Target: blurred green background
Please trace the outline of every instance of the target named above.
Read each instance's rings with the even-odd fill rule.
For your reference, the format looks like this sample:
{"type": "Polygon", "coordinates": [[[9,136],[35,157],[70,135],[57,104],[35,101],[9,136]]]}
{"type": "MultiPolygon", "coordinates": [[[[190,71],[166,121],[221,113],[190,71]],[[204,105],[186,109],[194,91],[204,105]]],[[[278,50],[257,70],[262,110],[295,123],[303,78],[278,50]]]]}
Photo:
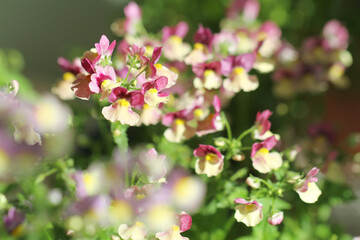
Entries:
{"type": "MultiPolygon", "coordinates": [[[[15,70],[19,70],[33,82],[35,89],[42,91],[49,91],[52,85],[61,78],[62,74],[56,62],[59,56],[70,58],[81,55],[83,51],[94,46],[102,34],[106,34],[111,39],[116,39],[110,29],[110,25],[115,19],[124,17],[123,8],[129,1],[117,0],[19,0],[11,1],[1,0],[0,15],[0,57],[6,55],[8,59],[18,59],[10,64],[15,70]],[[7,50],[16,48],[23,56],[23,61],[19,61],[19,52],[7,50]]],[[[340,136],[345,136],[352,132],[360,132],[360,107],[360,83],[358,79],[360,68],[358,60],[360,56],[360,0],[260,0],[261,8],[259,17],[261,21],[272,20],[278,24],[282,30],[284,39],[299,48],[306,37],[320,34],[325,23],[332,19],[338,19],[348,28],[350,35],[349,51],[353,54],[354,63],[348,70],[347,74],[351,82],[351,88],[344,90],[331,88],[328,93],[315,99],[316,105],[309,107],[306,112],[320,111],[325,120],[335,124],[340,136]]],[[[159,32],[164,25],[174,25],[179,21],[187,21],[190,27],[189,35],[193,35],[200,23],[216,32],[219,32],[219,22],[225,16],[226,8],[229,4],[229,0],[142,0],[136,2],[141,6],[143,13],[143,21],[148,32],[159,32]]],[[[235,109],[232,122],[236,134],[252,124],[256,111],[268,108],[274,111],[279,102],[272,96],[270,75],[260,77],[261,82],[259,90],[248,94],[239,94],[232,102],[229,109],[235,109]]],[[[345,225],[350,233],[360,235],[360,231],[357,226],[360,212],[352,209],[359,209],[359,201],[349,207],[338,210],[336,218],[345,225]]],[[[4,74],[2,67],[3,61],[0,61],[0,78],[6,77],[20,79],[22,75],[10,74],[4,74]]],[[[275,129],[287,119],[281,121],[279,116],[274,115],[273,120],[275,129]]],[[[295,117],[294,125],[303,123],[306,114],[299,118],[295,117]]],[[[187,36],[188,42],[193,40],[187,36]]]]}

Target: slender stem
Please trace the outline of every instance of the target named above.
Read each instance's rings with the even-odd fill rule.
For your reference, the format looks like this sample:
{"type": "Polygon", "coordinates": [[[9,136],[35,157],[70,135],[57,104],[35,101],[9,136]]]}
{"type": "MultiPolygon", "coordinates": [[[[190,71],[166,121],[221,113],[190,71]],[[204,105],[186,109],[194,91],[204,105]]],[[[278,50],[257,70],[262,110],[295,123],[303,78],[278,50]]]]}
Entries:
{"type": "Polygon", "coordinates": [[[235,222],[235,217],[230,217],[226,223],[224,228],[225,232],[224,230],[225,234],[223,236],[223,240],[225,240],[229,233],[232,227],[235,222]]]}
{"type": "Polygon", "coordinates": [[[252,150],[252,147],[241,147],[240,150],[252,150]]]}
{"type": "Polygon", "coordinates": [[[125,79],[126,84],[127,82],[127,80],[129,76],[133,66],[133,60],[130,66],[129,70],[125,79]]]}
{"type": "Polygon", "coordinates": [[[228,138],[231,142],[232,138],[232,134],[230,125],[226,117],[224,112],[221,112],[221,116],[224,124],[225,124],[227,131],[228,138]]]}
{"type": "Polygon", "coordinates": [[[136,80],[138,76],[139,77],[145,70],[146,68],[146,66],[143,70],[138,73],[132,81],[136,80]]]}
{"type": "Polygon", "coordinates": [[[251,133],[255,130],[255,126],[252,126],[252,127],[244,131],[237,139],[239,141],[240,141],[247,135],[251,133]]]}

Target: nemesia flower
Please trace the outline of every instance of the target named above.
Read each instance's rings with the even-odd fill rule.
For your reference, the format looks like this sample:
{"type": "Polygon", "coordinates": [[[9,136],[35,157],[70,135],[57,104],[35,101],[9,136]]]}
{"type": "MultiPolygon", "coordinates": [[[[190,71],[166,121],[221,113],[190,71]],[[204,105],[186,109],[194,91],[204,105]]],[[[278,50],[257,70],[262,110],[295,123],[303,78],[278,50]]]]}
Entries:
{"type": "Polygon", "coordinates": [[[174,225],[171,228],[166,231],[158,233],[156,233],[155,237],[160,240],[189,240],[189,238],[181,236],[180,228],[178,226],[174,225]]]}
{"type": "Polygon", "coordinates": [[[112,122],[119,121],[123,124],[128,124],[131,126],[136,125],[140,118],[138,114],[132,111],[131,107],[143,106],[144,102],[144,97],[140,91],[136,91],[128,92],[126,88],[121,87],[117,87],[112,90],[110,95],[108,99],[113,104],[103,108],[102,113],[106,119],[112,122]]]}
{"type": "Polygon", "coordinates": [[[274,213],[270,214],[267,220],[269,224],[274,225],[279,225],[283,220],[283,213],[282,211],[278,211],[274,213]]]}
{"type": "Polygon", "coordinates": [[[140,115],[140,123],[144,124],[145,126],[154,125],[155,125],[160,122],[162,114],[162,111],[157,107],[152,107],[145,103],[143,106],[143,108],[140,115]]]}
{"type": "Polygon", "coordinates": [[[142,15],[140,7],[134,2],[129,2],[129,4],[124,7],[124,11],[126,18],[125,22],[124,23],[124,27],[125,33],[130,35],[134,35],[137,33],[137,29],[138,31],[137,25],[141,23],[141,19],[142,15]]]}
{"type": "Polygon", "coordinates": [[[330,20],[332,21],[327,22],[323,29],[323,35],[327,42],[329,46],[333,49],[346,49],[348,44],[348,40],[349,36],[348,31],[339,21],[335,20],[330,20]]]}
{"type": "Polygon", "coordinates": [[[65,100],[71,100],[75,98],[75,94],[74,91],[72,91],[71,87],[76,78],[74,77],[76,76],[69,72],[65,72],[63,75],[63,80],[57,83],[57,85],[51,89],[51,92],[56,95],[59,96],[60,99],[65,100]]]}
{"type": "Polygon", "coordinates": [[[193,117],[191,113],[193,112],[186,109],[177,112],[169,113],[165,114],[165,115],[162,120],[162,124],[171,128],[169,128],[165,130],[164,135],[167,140],[171,142],[180,142],[184,140],[188,139],[194,136],[196,130],[195,127],[189,126],[188,123],[193,117]]]}
{"type": "Polygon", "coordinates": [[[211,58],[211,54],[209,52],[213,51],[212,50],[212,40],[213,38],[211,30],[208,28],[204,28],[201,24],[198,29],[194,36],[194,48],[191,52],[184,60],[185,63],[189,65],[193,65],[205,62],[206,61],[211,58]]]}
{"type": "Polygon", "coordinates": [[[90,167],[88,171],[79,171],[74,174],[73,177],[76,183],[76,191],[77,197],[82,198],[89,196],[93,196],[100,193],[100,192],[104,187],[102,181],[104,176],[104,171],[103,166],[99,165],[92,165],[91,168],[90,167]]]}
{"type": "Polygon", "coordinates": [[[125,224],[121,224],[118,229],[118,233],[122,239],[127,240],[144,240],[146,239],[147,231],[144,223],[140,222],[136,222],[136,223],[129,227],[125,224]]]}
{"type": "Polygon", "coordinates": [[[321,194],[321,191],[316,184],[317,180],[319,179],[315,177],[319,170],[318,168],[314,167],[309,172],[306,177],[302,180],[296,185],[294,190],[298,193],[301,200],[307,203],[315,203],[318,199],[321,194]]]}
{"type": "Polygon", "coordinates": [[[281,45],[281,34],[282,34],[280,29],[274,22],[270,21],[265,21],[261,26],[259,30],[260,34],[265,34],[265,38],[258,52],[261,56],[267,57],[271,57],[274,53],[281,45]]]}
{"type": "Polygon", "coordinates": [[[169,59],[171,61],[182,61],[187,54],[191,51],[191,48],[189,44],[183,42],[183,38],[184,38],[188,31],[188,27],[187,23],[183,22],[179,22],[175,27],[164,27],[162,31],[163,32],[164,52],[165,57],[169,59]]]}
{"type": "Polygon", "coordinates": [[[253,177],[247,177],[245,183],[246,181],[246,184],[252,188],[257,189],[261,188],[260,187],[260,181],[257,179],[253,177]]]}
{"type": "Polygon", "coordinates": [[[204,145],[200,144],[198,148],[194,150],[194,156],[198,158],[196,161],[195,166],[195,170],[197,174],[205,174],[209,177],[216,176],[220,173],[221,173],[223,169],[224,157],[216,148],[210,145],[204,145]]]}
{"type": "Polygon", "coordinates": [[[143,158],[141,162],[144,167],[145,167],[145,172],[148,177],[150,182],[155,182],[166,176],[167,171],[169,163],[166,160],[166,156],[164,155],[158,155],[157,151],[153,148],[150,148],[145,154],[142,158],[143,158]]]}
{"type": "Polygon", "coordinates": [[[277,152],[269,152],[270,150],[274,148],[278,141],[276,140],[275,136],[272,136],[259,143],[254,143],[252,147],[251,156],[252,161],[253,165],[254,168],[261,173],[267,173],[275,169],[278,169],[282,164],[282,159],[281,155],[277,152]]]}
{"type": "Polygon", "coordinates": [[[95,43],[95,45],[97,52],[99,56],[96,58],[94,62],[96,62],[100,59],[103,59],[108,58],[109,61],[112,54],[116,44],[116,43],[115,39],[110,45],[109,39],[104,35],[102,35],[100,39],[99,43],[95,43]]]}
{"type": "Polygon", "coordinates": [[[216,95],[215,94],[212,104],[215,111],[215,113],[210,113],[207,117],[202,119],[201,115],[204,111],[200,108],[198,108],[194,109],[194,112],[195,118],[199,118],[197,123],[198,125],[196,130],[196,134],[197,136],[201,136],[218,131],[222,130],[223,129],[223,125],[220,113],[221,111],[221,103],[220,98],[216,95]]]}
{"type": "Polygon", "coordinates": [[[5,230],[10,234],[15,237],[21,235],[24,229],[23,228],[23,223],[25,219],[25,215],[17,210],[15,207],[13,207],[9,209],[7,214],[4,216],[3,217],[3,222],[5,230]]]}
{"type": "Polygon", "coordinates": [[[97,93],[102,93],[100,100],[103,100],[109,96],[112,89],[121,85],[117,83],[117,79],[115,71],[113,67],[109,66],[103,67],[99,65],[99,66],[96,67],[96,71],[95,73],[91,75],[91,82],[89,83],[89,87],[92,92],[97,93]]]}
{"type": "Polygon", "coordinates": [[[154,81],[143,83],[141,91],[144,96],[144,100],[146,104],[153,107],[157,107],[161,103],[166,103],[169,99],[168,97],[169,93],[166,93],[162,91],[166,88],[168,81],[169,80],[165,77],[160,77],[154,81]]]}
{"type": "Polygon", "coordinates": [[[162,65],[158,63],[154,65],[156,69],[156,76],[159,77],[166,77],[168,80],[166,87],[165,87],[166,89],[171,87],[175,85],[176,83],[177,77],[178,79],[178,74],[172,71],[165,66],[162,65]]]}
{"type": "Polygon", "coordinates": [[[247,227],[251,227],[255,226],[259,223],[260,223],[263,218],[262,208],[261,204],[254,200],[249,202],[242,198],[238,198],[234,200],[234,203],[238,204],[240,204],[235,207],[235,219],[239,222],[243,222],[247,227]]]}
{"type": "Polygon", "coordinates": [[[227,17],[230,18],[235,18],[238,16],[239,12],[242,13],[242,16],[245,21],[246,22],[250,22],[254,21],[257,17],[259,13],[260,7],[258,0],[234,0],[227,10],[227,17]]]}
{"type": "Polygon", "coordinates": [[[256,128],[254,132],[254,135],[255,139],[263,140],[271,136],[272,136],[271,132],[269,131],[271,127],[271,122],[268,120],[273,113],[269,110],[265,110],[262,112],[258,112],[256,117],[255,124],[254,124],[256,128]]]}
{"type": "Polygon", "coordinates": [[[226,90],[234,92],[238,92],[242,90],[246,92],[252,91],[258,88],[259,84],[257,77],[248,75],[248,71],[252,68],[255,59],[253,54],[243,54],[232,58],[232,69],[229,78],[225,79],[223,85],[226,90]]]}
{"type": "Polygon", "coordinates": [[[191,66],[193,71],[196,75],[198,77],[194,79],[194,86],[199,89],[204,88],[208,90],[217,89],[222,85],[221,70],[221,62],[217,61],[213,61],[215,62],[206,63],[202,63],[191,66]]]}
{"type": "MultiPolygon", "coordinates": [[[[145,56],[141,58],[143,62],[144,61],[147,64],[146,69],[146,77],[154,78],[157,73],[157,69],[155,66],[157,63],[161,55],[162,51],[162,47],[155,47],[153,51],[152,56],[150,59],[146,57],[145,56]]],[[[162,65],[157,65],[160,66],[162,65]]]]}

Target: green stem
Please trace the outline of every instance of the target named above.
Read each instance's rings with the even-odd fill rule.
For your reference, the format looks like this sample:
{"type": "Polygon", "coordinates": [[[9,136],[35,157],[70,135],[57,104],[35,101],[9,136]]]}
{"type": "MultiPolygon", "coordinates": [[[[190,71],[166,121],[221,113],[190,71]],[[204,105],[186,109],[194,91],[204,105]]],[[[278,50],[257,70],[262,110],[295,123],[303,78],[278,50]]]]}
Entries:
{"type": "Polygon", "coordinates": [[[252,147],[241,147],[240,150],[252,150],[252,147]]]}
{"type": "Polygon", "coordinates": [[[130,66],[129,70],[125,79],[126,84],[128,81],[127,80],[133,67],[133,62],[134,62],[133,60],[130,66]]]}
{"type": "Polygon", "coordinates": [[[240,141],[247,135],[253,132],[254,131],[256,127],[254,126],[252,126],[252,127],[244,131],[237,139],[239,141],[240,141]]]}
{"type": "Polygon", "coordinates": [[[226,239],[232,227],[235,222],[235,218],[234,217],[230,217],[226,223],[224,228],[224,232],[223,239],[224,240],[226,239]]]}
{"type": "Polygon", "coordinates": [[[224,112],[221,112],[221,117],[222,119],[224,124],[225,124],[227,131],[227,133],[229,141],[232,141],[232,134],[230,125],[226,117],[224,112]]]}
{"type": "Polygon", "coordinates": [[[132,81],[134,81],[146,70],[146,66],[143,70],[138,73],[132,81]]]}

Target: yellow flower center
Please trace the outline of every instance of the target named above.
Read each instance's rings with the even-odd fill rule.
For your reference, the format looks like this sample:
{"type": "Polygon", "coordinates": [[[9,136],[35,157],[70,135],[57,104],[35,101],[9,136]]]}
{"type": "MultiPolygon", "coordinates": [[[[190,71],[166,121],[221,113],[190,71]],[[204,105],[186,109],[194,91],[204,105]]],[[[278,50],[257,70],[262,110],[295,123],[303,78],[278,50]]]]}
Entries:
{"type": "Polygon", "coordinates": [[[158,64],[153,65],[157,68],[155,69],[161,69],[162,68],[162,64],[157,63],[158,64]]]}
{"type": "Polygon", "coordinates": [[[240,75],[244,73],[244,68],[242,67],[235,67],[233,70],[233,71],[236,75],[240,75]]]}
{"type": "Polygon", "coordinates": [[[182,119],[176,119],[175,122],[176,125],[184,125],[185,123],[186,122],[182,119]]]}
{"type": "Polygon", "coordinates": [[[204,50],[204,45],[200,43],[195,43],[194,45],[194,49],[199,50],[204,50]]]}
{"type": "Polygon", "coordinates": [[[145,224],[139,221],[136,221],[135,225],[136,223],[136,226],[141,227],[145,226],[143,225],[145,224]]]}
{"type": "Polygon", "coordinates": [[[117,101],[120,106],[123,107],[130,107],[130,102],[125,99],[120,99],[117,101]]]}
{"type": "Polygon", "coordinates": [[[104,80],[101,84],[101,90],[104,91],[109,90],[111,89],[113,84],[114,84],[114,82],[110,80],[104,80]]]}
{"type": "Polygon", "coordinates": [[[264,41],[266,39],[267,35],[267,33],[263,31],[259,33],[258,38],[257,36],[258,41],[264,41]]]}
{"type": "Polygon", "coordinates": [[[74,74],[73,74],[69,72],[65,72],[63,75],[63,79],[66,81],[71,82],[75,80],[75,78],[74,74]]]}
{"type": "Polygon", "coordinates": [[[208,162],[212,163],[216,163],[218,160],[218,156],[216,154],[212,153],[208,153],[205,157],[205,160],[208,162]]]}
{"type": "Polygon", "coordinates": [[[146,92],[149,92],[151,94],[157,94],[158,90],[157,92],[157,89],[153,88],[150,89],[146,92]]]}
{"type": "Polygon", "coordinates": [[[194,114],[196,118],[202,118],[200,117],[204,114],[203,110],[198,108],[199,109],[195,109],[194,112],[194,114]]]}
{"type": "Polygon", "coordinates": [[[213,73],[214,75],[214,71],[209,69],[208,69],[204,71],[204,76],[207,77],[212,75],[213,73]]]}
{"type": "Polygon", "coordinates": [[[173,43],[180,44],[182,43],[182,38],[178,36],[174,35],[170,37],[169,40],[169,41],[173,43]]]}
{"type": "Polygon", "coordinates": [[[143,109],[149,109],[151,107],[149,105],[145,103],[143,106],[143,109]]]}
{"type": "Polygon", "coordinates": [[[177,231],[175,232],[180,231],[180,228],[178,226],[174,225],[173,225],[172,229],[173,227],[173,231],[177,231]]]}
{"type": "Polygon", "coordinates": [[[261,148],[258,152],[262,154],[268,154],[269,152],[270,151],[266,148],[261,148]]]}

